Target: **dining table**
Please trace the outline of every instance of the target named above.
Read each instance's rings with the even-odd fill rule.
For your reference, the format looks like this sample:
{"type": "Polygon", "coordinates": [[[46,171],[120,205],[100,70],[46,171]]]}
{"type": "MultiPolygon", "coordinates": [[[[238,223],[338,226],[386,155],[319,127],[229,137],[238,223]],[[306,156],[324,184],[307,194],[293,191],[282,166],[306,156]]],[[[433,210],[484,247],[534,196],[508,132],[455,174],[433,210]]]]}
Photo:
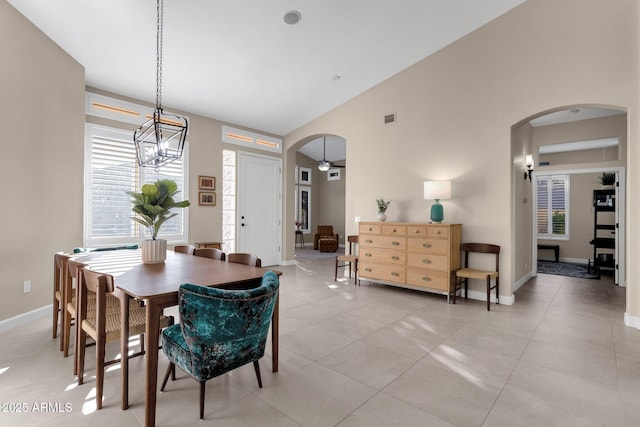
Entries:
{"type": "MultiPolygon", "coordinates": [[[[114,277],[116,290],[114,294],[120,299],[121,333],[121,355],[127,355],[129,342],[129,305],[132,299],[144,302],[146,313],[146,327],[145,332],[148,348],[145,353],[145,426],[154,426],[156,411],[158,360],[158,351],[153,349],[160,339],[160,317],[164,309],[178,304],[178,290],[181,284],[188,283],[212,287],[245,288],[259,285],[264,274],[270,269],[251,266],[180,253],[168,250],[165,262],[155,264],[143,264],[140,250],[120,250],[105,252],[88,252],[73,257],[94,271],[110,274],[114,277]]],[[[277,297],[272,319],[272,372],[278,372],[278,337],[279,297],[277,297]]],[[[122,392],[121,407],[126,410],[129,406],[128,389],[128,357],[121,357],[121,372],[122,392]]]]}

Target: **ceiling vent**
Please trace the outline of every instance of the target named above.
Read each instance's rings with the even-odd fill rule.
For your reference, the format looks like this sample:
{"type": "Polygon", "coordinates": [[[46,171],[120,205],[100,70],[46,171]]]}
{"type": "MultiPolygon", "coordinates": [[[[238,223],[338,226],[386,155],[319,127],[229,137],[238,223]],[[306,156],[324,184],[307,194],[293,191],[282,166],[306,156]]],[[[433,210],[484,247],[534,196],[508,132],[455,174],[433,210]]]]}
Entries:
{"type": "Polygon", "coordinates": [[[396,121],[396,113],[391,113],[384,116],[384,123],[387,124],[395,123],[396,121]]]}

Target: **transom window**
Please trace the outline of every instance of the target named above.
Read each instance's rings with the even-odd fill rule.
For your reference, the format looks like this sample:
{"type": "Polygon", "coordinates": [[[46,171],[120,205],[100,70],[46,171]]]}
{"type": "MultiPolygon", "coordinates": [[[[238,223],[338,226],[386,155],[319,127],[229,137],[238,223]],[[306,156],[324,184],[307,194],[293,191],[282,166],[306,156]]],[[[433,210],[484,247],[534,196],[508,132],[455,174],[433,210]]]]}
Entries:
{"type": "Polygon", "coordinates": [[[537,228],[538,238],[549,239],[569,239],[569,175],[557,175],[555,176],[539,176],[537,179],[537,228]]]}
{"type": "MultiPolygon", "coordinates": [[[[142,239],[147,238],[145,229],[132,220],[131,197],[124,191],[140,191],[142,184],[154,182],[158,179],[172,179],[178,184],[179,192],[176,197],[181,201],[188,192],[186,176],[188,176],[187,162],[188,152],[186,146],[182,159],[177,160],[156,170],[152,168],[138,168],[135,149],[132,139],[132,132],[118,129],[86,124],[84,219],[84,246],[91,247],[138,243],[142,239]]],[[[188,209],[175,209],[177,216],[163,224],[158,236],[171,242],[186,242],[188,237],[187,227],[188,209]]]]}

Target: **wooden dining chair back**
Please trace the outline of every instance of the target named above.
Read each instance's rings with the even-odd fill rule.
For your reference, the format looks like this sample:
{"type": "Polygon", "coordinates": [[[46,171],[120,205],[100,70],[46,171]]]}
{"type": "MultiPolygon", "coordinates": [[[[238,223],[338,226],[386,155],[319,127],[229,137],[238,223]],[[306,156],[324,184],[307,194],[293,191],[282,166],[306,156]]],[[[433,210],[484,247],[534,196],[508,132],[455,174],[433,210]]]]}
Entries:
{"type": "Polygon", "coordinates": [[[60,351],[63,351],[63,323],[64,301],[64,288],[63,283],[67,273],[69,256],[62,253],[55,253],[54,258],[53,297],[52,330],[52,338],[55,339],[58,337],[58,330],[60,330],[60,351]]]}
{"type": "Polygon", "coordinates": [[[215,248],[196,248],[194,254],[194,255],[204,257],[210,258],[218,260],[225,261],[225,254],[222,250],[215,248]]]}
{"type": "Polygon", "coordinates": [[[456,277],[453,292],[453,302],[455,305],[457,292],[464,284],[466,300],[468,293],[468,279],[486,280],[486,288],[487,310],[490,311],[490,296],[491,290],[495,288],[495,296],[496,304],[499,304],[499,262],[500,246],[492,244],[480,243],[465,243],[460,246],[464,254],[464,267],[456,271],[455,276],[456,277]],[[493,254],[495,257],[495,270],[470,268],[470,254],[493,254]],[[491,287],[491,279],[495,279],[495,285],[491,287]]]}
{"type": "Polygon", "coordinates": [[[358,277],[358,254],[357,256],[358,235],[353,235],[346,237],[349,243],[349,247],[348,254],[340,255],[336,257],[335,266],[335,275],[334,280],[337,281],[338,271],[339,268],[344,268],[349,267],[349,278],[351,277],[352,271],[352,267],[355,272],[354,277],[354,284],[359,284],[358,277]]]}
{"type": "Polygon", "coordinates": [[[193,255],[195,251],[195,246],[191,245],[176,245],[174,248],[174,252],[183,253],[191,255],[193,255]]]}
{"type": "Polygon", "coordinates": [[[261,267],[261,259],[256,256],[252,254],[244,253],[232,253],[227,255],[227,261],[230,262],[238,263],[256,267],[261,267]]]}
{"type": "MultiPolygon", "coordinates": [[[[79,336],[77,349],[78,371],[78,384],[82,385],[84,381],[85,352],[87,336],[92,337],[96,344],[96,409],[102,409],[104,381],[104,367],[121,361],[119,359],[105,361],[105,351],[107,342],[120,341],[121,335],[121,312],[107,310],[108,298],[113,295],[115,289],[113,276],[92,271],[85,268],[79,268],[78,327],[79,336]],[[89,311],[88,304],[90,294],[95,297],[95,311],[89,311]]],[[[145,332],[146,308],[135,303],[130,305],[129,314],[129,336],[140,335],[145,332]]],[[[172,317],[160,316],[160,327],[164,328],[174,323],[172,317]]],[[[144,354],[144,343],[141,339],[141,350],[133,355],[120,355],[129,358],[144,354]]],[[[151,347],[150,351],[157,351],[155,347],[158,343],[150,343],[151,347]]],[[[116,300],[119,307],[120,301],[116,300]]]]}

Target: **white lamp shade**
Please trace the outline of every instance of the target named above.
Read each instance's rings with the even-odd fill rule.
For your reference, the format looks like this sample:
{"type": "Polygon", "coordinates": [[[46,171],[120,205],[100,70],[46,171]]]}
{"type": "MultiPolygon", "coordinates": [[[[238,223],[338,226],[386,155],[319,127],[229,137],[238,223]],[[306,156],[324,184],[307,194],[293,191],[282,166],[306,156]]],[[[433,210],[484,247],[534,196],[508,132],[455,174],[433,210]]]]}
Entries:
{"type": "Polygon", "coordinates": [[[525,159],[525,166],[528,167],[533,167],[534,164],[532,154],[526,154],[525,159]]]}
{"type": "Polygon", "coordinates": [[[441,200],[450,199],[451,195],[451,181],[428,181],[424,183],[424,200],[441,200]]]}

